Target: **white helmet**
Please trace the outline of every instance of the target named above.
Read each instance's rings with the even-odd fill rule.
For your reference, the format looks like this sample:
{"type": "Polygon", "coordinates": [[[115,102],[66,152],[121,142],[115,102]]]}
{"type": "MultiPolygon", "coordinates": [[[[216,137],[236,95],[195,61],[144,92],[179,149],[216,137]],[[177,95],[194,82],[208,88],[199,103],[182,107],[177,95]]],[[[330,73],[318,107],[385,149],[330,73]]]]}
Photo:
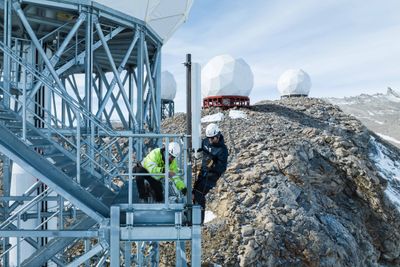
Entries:
{"type": "Polygon", "coordinates": [[[220,131],[218,126],[216,125],[218,124],[212,123],[210,124],[206,127],[206,137],[213,137],[218,135],[220,131]]]}
{"type": "Polygon", "coordinates": [[[169,154],[176,158],[177,157],[178,157],[181,151],[181,149],[178,143],[176,142],[170,142],[168,148],[168,150],[169,154]]]}

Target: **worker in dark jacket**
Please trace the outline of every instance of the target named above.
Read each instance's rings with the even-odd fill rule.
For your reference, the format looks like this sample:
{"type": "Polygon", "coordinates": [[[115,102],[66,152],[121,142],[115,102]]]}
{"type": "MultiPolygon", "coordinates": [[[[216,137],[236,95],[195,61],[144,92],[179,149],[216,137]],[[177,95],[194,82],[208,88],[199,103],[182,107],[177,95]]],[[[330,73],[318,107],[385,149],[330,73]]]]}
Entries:
{"type": "Polygon", "coordinates": [[[206,137],[202,141],[202,145],[201,150],[203,154],[201,169],[197,180],[194,185],[193,194],[194,202],[202,207],[202,224],[204,220],[206,202],[205,195],[216,185],[217,181],[220,177],[225,171],[227,167],[228,150],[224,142],[224,138],[216,124],[212,123],[207,126],[206,131],[206,137]]]}

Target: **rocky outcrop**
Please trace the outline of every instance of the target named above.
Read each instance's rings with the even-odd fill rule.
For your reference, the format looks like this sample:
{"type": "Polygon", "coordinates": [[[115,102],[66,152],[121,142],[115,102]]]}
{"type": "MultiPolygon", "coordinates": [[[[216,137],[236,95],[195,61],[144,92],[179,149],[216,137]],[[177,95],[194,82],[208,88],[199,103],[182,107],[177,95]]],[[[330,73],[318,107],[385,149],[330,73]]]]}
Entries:
{"type": "MultiPolygon", "coordinates": [[[[207,206],[217,217],[205,225],[203,231],[203,262],[219,264],[225,266],[400,266],[400,215],[399,210],[385,192],[389,183],[396,183],[393,179],[386,177],[371,158],[375,154],[370,132],[355,118],[342,112],[339,108],[319,99],[301,98],[291,98],[278,101],[264,101],[242,111],[246,114],[247,119],[233,119],[229,117],[229,110],[206,110],[203,115],[221,112],[226,116],[218,123],[221,128],[230,152],[228,169],[218,182],[217,186],[209,193],[207,206]]],[[[185,120],[183,113],[162,122],[164,131],[172,133],[184,132],[185,120]]],[[[400,152],[375,136],[376,141],[392,152],[393,163],[400,152]]]]}

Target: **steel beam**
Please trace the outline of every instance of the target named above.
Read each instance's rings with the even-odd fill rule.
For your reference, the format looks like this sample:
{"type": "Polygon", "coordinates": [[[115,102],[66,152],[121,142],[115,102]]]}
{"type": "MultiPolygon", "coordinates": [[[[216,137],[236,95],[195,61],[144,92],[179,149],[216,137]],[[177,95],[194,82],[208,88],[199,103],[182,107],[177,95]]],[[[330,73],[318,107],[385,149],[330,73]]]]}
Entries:
{"type": "MultiPolygon", "coordinates": [[[[86,14],[82,13],[81,13],[77,20],[77,21],[70,31],[57,51],[51,58],[50,61],[53,67],[54,66],[59,62],[59,61],[62,54],[65,50],[68,44],[72,39],[79,28],[86,18],[86,14]]],[[[30,93],[29,97],[27,98],[33,98],[33,97],[40,88],[42,86],[42,82],[39,80],[34,87],[30,93]]],[[[50,73],[50,70],[46,67],[43,71],[43,75],[46,76],[50,73]]]]}
{"type": "MultiPolygon", "coordinates": [[[[139,37],[139,33],[140,32],[136,31],[133,39],[118,69],[118,77],[124,69],[127,62],[134,48],[139,37]]],[[[117,82],[117,78],[115,77],[114,77],[109,87],[105,96],[102,100],[99,110],[97,112],[96,116],[99,117],[103,111],[114,88],[117,82]]]]}
{"type": "Polygon", "coordinates": [[[0,230],[0,236],[3,237],[29,237],[33,238],[42,237],[47,237],[68,238],[96,238],[99,236],[98,231],[94,231],[84,230],[80,231],[68,230],[23,230],[19,229],[18,231],[12,230],[0,230]]]}
{"type": "Polygon", "coordinates": [[[123,99],[129,114],[133,120],[134,116],[133,111],[130,105],[129,99],[125,91],[125,89],[122,82],[120,78],[113,58],[108,45],[106,41],[100,25],[98,21],[95,24],[96,29],[99,37],[103,45],[103,49],[105,50],[107,56],[112,69],[112,71],[122,94],[123,99]]]}
{"type": "MultiPolygon", "coordinates": [[[[61,75],[79,62],[83,62],[85,55],[85,51],[82,52],[59,68],[56,70],[57,74],[61,75]]],[[[117,27],[105,36],[105,41],[107,42],[117,35],[125,29],[124,27],[117,27]]],[[[101,42],[100,40],[93,44],[93,52],[102,46],[102,40],[101,42]]]]}
{"type": "MultiPolygon", "coordinates": [[[[11,47],[12,27],[12,1],[10,0],[4,0],[4,24],[3,38],[5,46],[11,47]]],[[[11,58],[5,53],[3,53],[3,90],[8,93],[10,92],[11,72],[11,58]]],[[[5,107],[9,107],[10,103],[9,97],[7,94],[3,93],[3,104],[5,107]]]]}
{"type": "Polygon", "coordinates": [[[110,257],[111,261],[110,266],[113,267],[120,267],[120,254],[119,256],[120,248],[120,210],[119,206],[112,206],[111,208],[110,221],[111,219],[110,226],[110,257]]]}
{"type": "Polygon", "coordinates": [[[93,248],[71,263],[66,266],[67,267],[77,267],[84,263],[92,257],[101,252],[102,250],[103,252],[103,247],[99,244],[98,244],[93,247],[93,248]]]}
{"type": "Polygon", "coordinates": [[[121,227],[121,240],[126,241],[167,241],[186,240],[190,240],[192,237],[192,229],[189,227],[183,226],[185,227],[165,226],[141,226],[139,227],[121,227]]]}
{"type": "Polygon", "coordinates": [[[191,256],[192,262],[192,266],[195,267],[200,267],[201,263],[201,253],[202,255],[201,246],[201,207],[197,205],[194,205],[192,209],[192,217],[193,215],[192,224],[192,241],[191,239],[192,244],[191,248],[192,258],[191,256]]]}

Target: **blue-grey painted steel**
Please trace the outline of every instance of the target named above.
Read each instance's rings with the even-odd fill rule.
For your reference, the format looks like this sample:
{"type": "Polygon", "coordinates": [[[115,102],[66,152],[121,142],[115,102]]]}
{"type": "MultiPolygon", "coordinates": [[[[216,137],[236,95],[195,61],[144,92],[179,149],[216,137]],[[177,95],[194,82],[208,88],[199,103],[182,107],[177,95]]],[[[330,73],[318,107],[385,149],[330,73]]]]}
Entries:
{"type": "MultiPolygon", "coordinates": [[[[136,31],[133,39],[118,69],[118,75],[122,74],[121,73],[124,69],[129,57],[131,54],[139,38],[139,31],[136,31]]],[[[99,104],[100,106],[97,112],[96,116],[99,117],[103,111],[112,92],[118,80],[114,77],[108,89],[106,94],[102,100],[103,101],[99,104]]],[[[130,108],[134,107],[131,104],[130,108]]]]}
{"type": "Polygon", "coordinates": [[[120,254],[119,256],[120,248],[120,210],[119,206],[113,206],[111,207],[110,224],[110,251],[111,267],[119,267],[120,265],[120,254]]]}
{"type": "Polygon", "coordinates": [[[131,252],[132,248],[131,243],[130,241],[126,241],[125,244],[125,252],[124,250],[125,254],[124,256],[125,260],[125,266],[131,266],[132,262],[131,264],[131,252]]]}
{"type": "MultiPolygon", "coordinates": [[[[141,243],[136,259],[140,262],[145,249],[152,248],[151,252],[142,262],[157,266],[159,257],[158,241],[163,239],[178,242],[178,265],[185,266],[186,262],[183,250],[184,240],[192,240],[192,248],[200,245],[200,225],[186,226],[191,224],[190,211],[179,192],[165,179],[165,204],[139,204],[132,166],[142,159],[146,150],[155,146],[161,146],[163,138],[184,139],[184,155],[179,161],[184,170],[182,174],[190,189],[190,166],[187,165],[186,135],[160,135],[161,103],[161,42],[159,37],[141,21],[135,19],[96,3],[84,0],[23,0],[17,1],[5,0],[0,8],[4,8],[4,38],[0,45],[3,55],[3,82],[0,86],[0,98],[3,105],[0,115],[9,116],[10,112],[3,113],[4,110],[20,110],[20,115],[11,119],[0,117],[5,126],[0,126],[0,135],[6,133],[7,143],[0,141],[0,150],[43,181],[52,189],[59,193],[57,210],[50,212],[26,213],[26,218],[58,216],[58,230],[32,231],[11,224],[0,230],[0,238],[3,245],[8,243],[9,230],[15,230],[15,235],[21,237],[28,234],[33,237],[55,237],[45,246],[41,247],[30,237],[24,239],[38,250],[20,265],[23,266],[40,266],[51,260],[64,267],[65,261],[54,256],[81,238],[98,238],[101,245],[93,247],[81,257],[72,262],[71,267],[86,262],[96,253],[100,259],[98,266],[102,265],[108,255],[114,259],[113,266],[119,266],[119,250],[120,234],[149,241],[155,243],[141,243]],[[65,218],[71,214],[64,212],[64,208],[83,211],[94,219],[82,217],[82,213],[73,216],[77,221],[76,225],[64,228],[65,218]],[[47,127],[39,131],[28,120],[32,115],[47,127]],[[117,193],[122,212],[109,209],[117,193]],[[44,114],[42,119],[31,110],[31,104],[39,104],[44,114]],[[75,78],[75,74],[85,74],[85,84],[82,91],[75,78]],[[41,87],[46,87],[46,94],[43,102],[34,100],[41,87]],[[38,58],[24,56],[23,49],[38,50],[38,58]],[[129,178],[122,190],[110,181],[124,181],[129,178]],[[116,115],[123,126],[117,131],[113,122],[116,115]],[[126,221],[132,228],[126,228],[119,230],[120,225],[126,221]],[[10,75],[12,69],[7,66],[22,70],[15,75],[10,75]],[[113,79],[109,84],[106,72],[113,72],[113,79]],[[21,92],[22,97],[17,98],[13,93],[15,89],[21,92]],[[114,249],[109,253],[107,243],[115,244],[114,249]],[[116,84],[119,88],[118,93],[112,94],[116,84]],[[50,18],[54,11],[63,13],[50,18]],[[111,213],[111,226],[107,226],[108,218],[111,213]],[[16,15],[11,21],[12,6],[16,15]],[[121,77],[122,71],[127,71],[125,78],[121,77]],[[10,97],[16,100],[7,103],[10,97]],[[135,235],[138,229],[145,230],[135,235]],[[129,143],[120,141],[129,139],[129,143]]],[[[15,202],[11,208],[7,202],[1,211],[3,216],[15,211],[19,219],[23,218],[18,211],[19,203],[15,202]]],[[[199,266],[201,252],[199,249],[191,261],[194,266],[199,266]]],[[[125,248],[125,264],[130,264],[129,248],[125,248]]],[[[43,195],[35,203],[47,202],[51,198],[43,195]]],[[[5,193],[11,188],[5,181],[5,193]]],[[[2,263],[8,265],[5,257],[2,263]]],[[[26,199],[33,200],[28,194],[26,199]]],[[[17,196],[20,200],[26,196],[17,196]]]]}
{"type": "Polygon", "coordinates": [[[103,220],[109,212],[109,208],[99,201],[86,191],[81,188],[78,184],[74,182],[62,172],[51,164],[45,159],[29,148],[4,127],[5,126],[0,125],[0,136],[4,137],[0,141],[0,152],[6,155],[28,172],[53,188],[57,192],[65,198],[69,199],[73,203],[79,207],[87,214],[99,222],[103,220]]]}
{"type": "MultiPolygon", "coordinates": [[[[85,20],[86,19],[86,15],[85,13],[81,13],[72,29],[71,30],[68,34],[63,42],[60,46],[56,53],[51,57],[50,61],[54,67],[57,63],[58,63],[62,54],[65,50],[66,49],[68,44],[74,36],[81,25],[85,20]]],[[[31,91],[30,94],[30,98],[35,95],[40,88],[43,82],[39,81],[38,81],[35,86],[31,91]]],[[[47,76],[50,72],[46,67],[43,72],[43,76],[47,76]]]]}
{"type": "Polygon", "coordinates": [[[155,132],[159,133],[161,130],[161,53],[162,47],[158,46],[157,52],[157,56],[154,69],[156,70],[154,77],[155,81],[156,101],[156,113],[160,115],[157,116],[156,127],[155,132]]]}
{"type": "Polygon", "coordinates": [[[201,263],[201,252],[202,254],[201,247],[201,225],[200,227],[201,221],[201,207],[195,204],[192,208],[192,217],[193,215],[192,224],[192,247],[191,245],[192,251],[191,250],[192,256],[192,266],[195,267],[200,267],[201,263]]]}
{"type": "Polygon", "coordinates": [[[141,226],[139,227],[121,227],[120,231],[121,233],[121,240],[128,241],[167,241],[188,240],[192,240],[192,229],[189,227],[185,227],[177,228],[174,226],[141,226]]]}
{"type": "Polygon", "coordinates": [[[65,266],[68,267],[78,267],[82,264],[89,260],[89,259],[102,251],[103,249],[101,245],[102,244],[97,244],[90,250],[71,263],[65,266]]]}
{"type": "Polygon", "coordinates": [[[42,237],[52,237],[85,238],[96,238],[99,236],[98,231],[80,230],[82,231],[66,230],[62,231],[58,230],[17,230],[19,231],[11,230],[0,230],[0,236],[3,237],[29,237],[33,238],[42,237]]]}
{"type": "MultiPolygon", "coordinates": [[[[78,62],[80,62],[83,60],[84,60],[85,55],[85,51],[82,52],[74,58],[70,60],[62,66],[61,67],[57,69],[57,74],[60,75],[67,71],[68,70],[72,67],[78,62]]],[[[110,40],[125,29],[124,27],[117,27],[108,34],[105,36],[105,40],[108,41],[110,40]]],[[[98,48],[102,47],[102,41],[100,40],[93,45],[93,51],[97,50],[98,48]]]]}
{"type": "Polygon", "coordinates": [[[185,250],[185,242],[183,241],[179,241],[179,239],[176,243],[176,267],[186,267],[187,265],[185,250]]]}
{"type": "MultiPolygon", "coordinates": [[[[4,40],[4,44],[9,47],[11,47],[12,27],[12,15],[11,11],[12,1],[10,0],[4,0],[4,36],[3,34],[4,40]]],[[[5,54],[3,54],[3,79],[4,89],[6,92],[10,92],[11,72],[11,61],[9,56],[5,54]]],[[[9,97],[3,93],[3,97],[2,101],[4,105],[4,106],[8,107],[9,105],[9,97]]]]}
{"type": "Polygon", "coordinates": [[[25,28],[27,33],[30,37],[37,50],[42,57],[43,60],[51,75],[52,75],[55,82],[58,86],[58,87],[64,91],[66,91],[61,82],[61,81],[54,68],[47,56],[45,51],[43,49],[31,26],[25,16],[23,12],[19,3],[14,1],[13,5],[16,12],[21,21],[25,28]]]}
{"type": "MultiPolygon", "coordinates": [[[[41,266],[53,257],[67,246],[73,244],[76,238],[55,238],[51,240],[44,246],[40,247],[34,255],[32,255],[21,264],[21,267],[41,266]]],[[[77,223],[73,225],[70,229],[74,230],[85,229],[90,229],[96,223],[93,219],[86,217],[82,217],[77,223]]]]}
{"type": "MultiPolygon", "coordinates": [[[[137,49],[137,70],[136,74],[137,80],[136,87],[137,85],[137,118],[136,118],[138,125],[138,133],[143,133],[143,129],[144,113],[145,112],[143,103],[144,91],[144,37],[144,33],[142,28],[139,28],[139,41],[137,49]]],[[[143,153],[139,153],[140,156],[143,153]]]]}
{"type": "Polygon", "coordinates": [[[98,35],[101,41],[103,46],[112,69],[112,71],[122,94],[123,99],[128,110],[128,112],[132,118],[134,117],[133,110],[129,108],[130,106],[129,100],[127,95],[126,94],[125,89],[123,85],[119,75],[113,58],[108,45],[105,39],[105,37],[102,30],[100,25],[99,22],[96,22],[95,25],[97,32],[98,35]]]}

